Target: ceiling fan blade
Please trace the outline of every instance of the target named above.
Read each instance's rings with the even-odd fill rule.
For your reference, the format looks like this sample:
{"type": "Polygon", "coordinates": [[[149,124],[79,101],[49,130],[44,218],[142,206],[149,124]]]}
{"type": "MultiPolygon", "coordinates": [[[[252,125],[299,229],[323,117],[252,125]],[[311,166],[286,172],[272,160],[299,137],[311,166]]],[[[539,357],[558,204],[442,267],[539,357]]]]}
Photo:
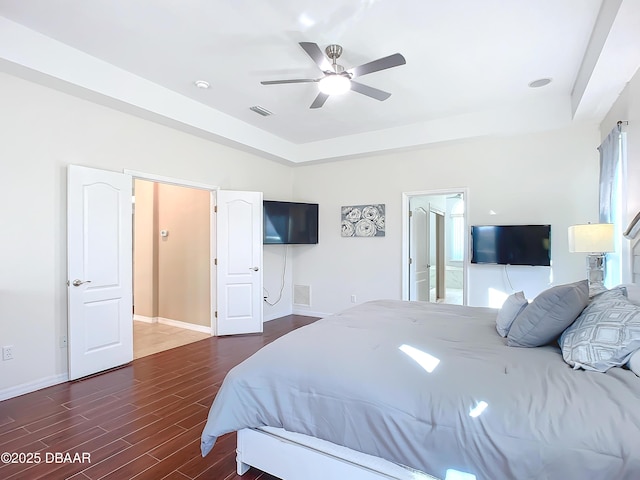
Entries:
{"type": "Polygon", "coordinates": [[[327,58],[316,43],[308,42],[300,42],[299,44],[311,58],[321,70],[325,71],[331,69],[331,65],[327,58]]]}
{"type": "Polygon", "coordinates": [[[373,61],[348,70],[346,71],[354,78],[375,72],[386,69],[406,64],[405,58],[401,54],[397,53],[392,55],[378,59],[373,61]]]}
{"type": "Polygon", "coordinates": [[[320,92],[311,105],[310,108],[313,109],[319,108],[323,106],[327,99],[328,99],[329,95],[320,92]]]}
{"type": "Polygon", "coordinates": [[[357,82],[351,81],[351,90],[378,100],[383,101],[390,97],[391,93],[386,92],[373,87],[368,86],[357,82]]]}
{"type": "Polygon", "coordinates": [[[283,80],[263,81],[259,82],[263,85],[287,84],[296,83],[308,83],[317,82],[320,80],[316,79],[292,79],[288,80],[283,80]]]}

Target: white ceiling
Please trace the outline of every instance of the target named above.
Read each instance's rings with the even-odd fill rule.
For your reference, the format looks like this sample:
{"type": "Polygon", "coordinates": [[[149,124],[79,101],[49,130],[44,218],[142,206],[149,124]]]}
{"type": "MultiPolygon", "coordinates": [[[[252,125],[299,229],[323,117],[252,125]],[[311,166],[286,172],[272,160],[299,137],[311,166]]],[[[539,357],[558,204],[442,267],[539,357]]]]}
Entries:
{"type": "Polygon", "coordinates": [[[294,163],[353,156],[484,135],[506,134],[564,127],[574,122],[599,123],[640,64],[640,4],[639,0],[323,0],[225,0],[0,0],[0,69],[203,136],[294,163]],[[329,98],[322,109],[308,108],[317,94],[317,83],[262,86],[260,80],[321,77],[320,70],[297,43],[316,42],[322,49],[335,42],[345,49],[338,63],[349,68],[398,52],[405,56],[407,64],[358,78],[359,82],[393,93],[388,100],[381,102],[353,92],[329,98]],[[532,90],[527,83],[545,76],[554,80],[548,86],[532,90]],[[257,104],[274,113],[264,118],[248,109],[257,104]],[[209,90],[196,89],[194,81],[202,79],[212,84],[209,90]]]}

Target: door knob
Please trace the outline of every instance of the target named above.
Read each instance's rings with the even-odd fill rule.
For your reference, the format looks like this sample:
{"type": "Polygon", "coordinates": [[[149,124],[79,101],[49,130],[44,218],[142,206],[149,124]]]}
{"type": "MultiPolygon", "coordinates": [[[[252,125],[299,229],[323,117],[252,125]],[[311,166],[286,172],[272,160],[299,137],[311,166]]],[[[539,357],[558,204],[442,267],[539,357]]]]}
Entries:
{"type": "Polygon", "coordinates": [[[250,270],[257,271],[259,271],[259,267],[255,266],[256,267],[250,267],[250,270]]]}
{"type": "Polygon", "coordinates": [[[85,283],[91,283],[91,281],[82,281],[78,279],[75,279],[72,283],[72,285],[77,287],[85,283]]]}

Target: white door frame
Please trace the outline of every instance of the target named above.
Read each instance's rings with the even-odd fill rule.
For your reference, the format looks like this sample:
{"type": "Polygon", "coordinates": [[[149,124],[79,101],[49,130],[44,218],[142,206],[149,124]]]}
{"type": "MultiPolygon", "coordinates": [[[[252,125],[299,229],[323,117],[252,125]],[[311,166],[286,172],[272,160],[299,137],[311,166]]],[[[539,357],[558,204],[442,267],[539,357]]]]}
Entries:
{"type": "MultiPolygon", "coordinates": [[[[406,192],[402,192],[402,250],[401,254],[402,286],[402,300],[409,300],[409,258],[410,254],[409,245],[409,223],[410,201],[412,197],[432,195],[450,195],[462,193],[465,205],[464,218],[465,232],[468,232],[469,190],[465,187],[459,188],[440,189],[406,192]]],[[[468,304],[468,273],[469,235],[465,234],[464,240],[463,271],[463,287],[464,291],[463,302],[464,306],[468,304]]]]}
{"type": "Polygon", "coordinates": [[[211,335],[216,335],[216,324],[215,313],[217,306],[213,304],[216,297],[216,270],[213,264],[213,259],[216,258],[216,225],[214,212],[214,208],[216,204],[216,194],[220,187],[202,183],[170,177],[162,176],[133,170],[123,169],[123,173],[130,175],[134,181],[138,179],[157,183],[161,183],[190,188],[205,190],[210,191],[210,202],[209,206],[210,210],[209,217],[211,219],[210,224],[210,309],[209,313],[210,317],[210,329],[211,335]]]}

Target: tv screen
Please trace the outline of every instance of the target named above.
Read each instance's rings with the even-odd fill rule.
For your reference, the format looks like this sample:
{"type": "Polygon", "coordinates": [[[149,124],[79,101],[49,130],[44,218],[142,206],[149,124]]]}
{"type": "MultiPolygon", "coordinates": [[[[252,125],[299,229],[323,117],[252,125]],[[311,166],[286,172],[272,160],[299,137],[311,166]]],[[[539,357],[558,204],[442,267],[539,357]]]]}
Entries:
{"type": "Polygon", "coordinates": [[[550,225],[505,225],[501,226],[471,226],[472,254],[471,263],[488,264],[550,266],[550,225]]]}
{"type": "Polygon", "coordinates": [[[318,204],[308,203],[272,201],[267,200],[263,202],[263,244],[318,244],[318,204]]]}

